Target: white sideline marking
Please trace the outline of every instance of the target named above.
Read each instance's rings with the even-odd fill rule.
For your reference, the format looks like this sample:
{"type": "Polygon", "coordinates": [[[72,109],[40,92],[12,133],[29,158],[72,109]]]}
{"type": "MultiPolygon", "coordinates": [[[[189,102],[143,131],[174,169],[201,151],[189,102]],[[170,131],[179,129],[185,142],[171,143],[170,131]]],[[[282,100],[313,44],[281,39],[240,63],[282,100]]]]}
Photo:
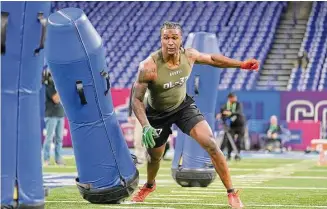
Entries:
{"type": "MultiPolygon", "coordinates": [[[[199,201],[203,199],[192,198],[188,199],[190,198],[182,198],[184,199],[178,198],[172,198],[158,197],[149,197],[149,199],[154,200],[174,200],[181,201],[179,200],[190,201],[199,201]]],[[[197,195],[196,197],[198,197],[197,195]]]]}
{"type": "MultiPolygon", "coordinates": [[[[267,178],[272,178],[272,177],[276,179],[327,179],[327,177],[313,176],[281,176],[265,175],[256,175],[258,176],[252,175],[246,175],[247,178],[251,178],[262,179],[269,177],[267,178]]],[[[240,175],[236,176],[232,177],[232,178],[245,180],[243,175],[240,175]]],[[[327,175],[327,172],[326,173],[327,175]]],[[[250,180],[251,182],[251,179],[250,180]]]]}
{"type": "Polygon", "coordinates": [[[280,189],[291,190],[295,190],[293,189],[298,190],[327,190],[327,188],[325,187],[254,187],[250,186],[248,187],[243,187],[241,188],[248,189],[270,189],[274,190],[274,189],[278,190],[280,189]]]}
{"type": "MultiPolygon", "coordinates": [[[[252,187],[249,185],[245,185],[240,188],[242,189],[257,189],[270,190],[268,189],[277,190],[298,190],[296,189],[305,190],[327,190],[327,187],[269,187],[265,186],[257,187],[252,187]]],[[[222,186],[224,185],[219,186],[215,185],[215,186],[212,185],[207,188],[202,188],[201,187],[201,191],[203,189],[203,191],[213,189],[222,191],[226,191],[226,189],[222,186]]],[[[161,185],[161,184],[157,186],[158,188],[161,187],[168,187],[174,189],[180,189],[182,188],[187,190],[188,189],[192,190],[192,188],[185,188],[180,186],[176,184],[175,186],[165,184],[161,185]]],[[[200,188],[193,188],[196,189],[200,189],[200,188]]],[[[144,185],[140,185],[138,186],[142,186],[144,185]]]]}
{"type": "MultiPolygon", "coordinates": [[[[121,204],[125,206],[101,206],[99,207],[116,208],[138,208],[149,209],[153,208],[160,209],[172,209],[174,208],[164,207],[141,207],[143,206],[137,207],[126,207],[127,204],[131,204],[135,205],[139,204],[152,205],[163,205],[161,204],[170,205],[193,205],[212,206],[227,206],[227,204],[211,203],[201,203],[177,202],[149,202],[137,203],[129,202],[125,202],[121,204]]],[[[263,204],[264,205],[256,204],[248,204],[245,206],[250,207],[284,207],[303,208],[327,208],[327,204],[326,206],[321,206],[303,205],[297,205],[291,204],[293,205],[287,205],[277,204],[273,205],[263,204]]],[[[44,202],[55,203],[89,203],[87,202],[82,200],[76,201],[77,200],[73,201],[61,200],[63,201],[57,200],[59,201],[46,201],[44,202]]],[[[153,198],[148,198],[151,199],[153,198]]],[[[170,199],[165,199],[168,200],[170,199]]]]}
{"type": "Polygon", "coordinates": [[[121,208],[128,209],[134,209],[138,208],[143,209],[174,209],[176,208],[167,207],[153,206],[149,207],[145,206],[136,206],[126,207],[126,205],[122,206],[111,206],[107,205],[109,206],[101,206],[99,207],[106,208],[116,208],[123,209],[121,208]]]}
{"type": "Polygon", "coordinates": [[[175,193],[181,193],[196,194],[226,194],[226,192],[210,191],[202,190],[204,191],[197,190],[199,191],[179,191],[173,190],[170,192],[175,193]]]}
{"type": "MultiPolygon", "coordinates": [[[[230,171],[264,171],[262,170],[269,171],[274,171],[275,168],[276,168],[278,167],[274,167],[272,168],[229,168],[230,171]]],[[[296,172],[327,172],[327,169],[315,169],[309,170],[301,169],[297,169],[296,172]]],[[[162,167],[164,168],[160,168],[160,170],[171,170],[171,168],[170,168],[162,167]]]]}
{"type": "Polygon", "coordinates": [[[53,203],[89,203],[89,202],[82,200],[77,200],[79,201],[73,200],[47,200],[44,202],[53,203]]]}
{"type": "Polygon", "coordinates": [[[51,165],[46,165],[48,166],[43,166],[43,169],[50,168],[63,168],[61,169],[68,168],[75,168],[76,170],[76,166],[70,166],[64,165],[66,166],[51,165]]]}
{"type": "MultiPolygon", "coordinates": [[[[326,206],[320,206],[302,205],[283,205],[279,204],[274,205],[262,204],[264,205],[256,204],[247,204],[246,207],[284,207],[301,208],[327,208],[327,204],[326,206]]],[[[172,203],[168,202],[163,203],[149,202],[145,202],[141,204],[152,205],[157,205],[161,204],[172,205],[194,205],[211,206],[227,206],[227,204],[219,204],[211,203],[213,204],[207,203],[194,203],[182,202],[178,203],[176,202],[172,203]]]]}
{"type": "MultiPolygon", "coordinates": [[[[172,194],[174,195],[168,194],[158,194],[153,196],[154,197],[194,197],[194,195],[180,194],[172,194]]],[[[211,197],[209,198],[214,197],[218,197],[215,195],[196,195],[196,197],[211,197]]]]}
{"type": "MultiPolygon", "coordinates": [[[[271,170],[272,171],[276,168],[231,168],[228,170],[233,171],[261,171],[265,170],[267,171],[271,170]]],[[[69,168],[76,168],[76,166],[61,166],[53,165],[43,166],[44,169],[49,168],[62,168],[60,169],[69,168]]],[[[299,169],[301,170],[296,170],[296,172],[327,172],[327,169],[313,169],[309,171],[307,170],[299,169]]],[[[158,174],[159,178],[161,176],[170,176],[172,175],[166,174],[158,174]]],[[[160,168],[160,170],[171,170],[171,168],[167,168],[163,167],[164,168],[160,168]]],[[[54,173],[52,172],[48,172],[44,171],[44,173],[54,173]]],[[[146,176],[143,174],[141,174],[141,176],[146,176]]]]}
{"type": "MultiPolygon", "coordinates": [[[[270,190],[268,189],[277,190],[327,190],[327,188],[325,187],[279,187],[261,186],[245,186],[240,189],[261,189],[266,190],[264,189],[270,190]]],[[[211,186],[208,188],[201,188],[201,192],[202,191],[215,191],[222,190],[224,191],[227,190],[222,187],[223,186],[219,187],[215,187],[211,186]]],[[[200,189],[200,188],[185,188],[183,189],[188,190],[184,192],[195,191],[200,189]]]]}

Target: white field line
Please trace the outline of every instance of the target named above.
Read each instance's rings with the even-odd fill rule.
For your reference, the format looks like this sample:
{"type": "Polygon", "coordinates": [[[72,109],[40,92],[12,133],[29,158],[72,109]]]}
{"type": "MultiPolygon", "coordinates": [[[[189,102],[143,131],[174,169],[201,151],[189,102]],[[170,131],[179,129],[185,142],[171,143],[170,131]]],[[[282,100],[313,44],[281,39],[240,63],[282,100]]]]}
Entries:
{"type": "MultiPolygon", "coordinates": [[[[248,182],[252,185],[257,185],[262,183],[268,181],[276,179],[281,176],[289,176],[291,175],[299,169],[307,169],[311,167],[312,166],[312,162],[306,161],[305,160],[295,163],[291,163],[278,166],[279,167],[263,169],[258,172],[255,174],[252,173],[248,174],[240,175],[236,175],[233,179],[237,178],[243,180],[248,179],[253,180],[251,179],[259,180],[256,182],[248,182]]],[[[234,182],[237,184],[238,182],[239,181],[234,182]]]]}
{"type": "MultiPolygon", "coordinates": [[[[157,186],[166,185],[170,185],[168,184],[179,186],[174,180],[166,180],[158,179],[157,181],[156,179],[157,185],[157,186]]],[[[251,184],[256,183],[261,183],[265,181],[266,180],[252,181],[245,181],[235,180],[234,178],[233,182],[238,183],[247,183],[251,185],[251,184]]],[[[146,180],[144,179],[143,179],[139,181],[139,185],[141,185],[145,184],[146,180]]],[[[221,185],[221,183],[217,181],[215,182],[214,182],[210,185],[221,185]]]]}
{"type": "MultiPolygon", "coordinates": [[[[240,189],[253,189],[270,190],[319,190],[327,190],[327,187],[280,187],[262,186],[245,186],[240,189]]],[[[184,188],[185,192],[201,190],[199,191],[226,191],[226,189],[222,186],[218,187],[214,186],[210,186],[209,188],[184,188]]],[[[181,191],[180,189],[179,191],[181,191]]]]}
{"type": "Polygon", "coordinates": [[[174,209],[176,208],[168,207],[154,206],[148,207],[150,206],[146,207],[148,206],[131,206],[129,207],[125,205],[123,206],[116,206],[104,205],[99,206],[102,208],[108,208],[123,209],[138,209],[136,208],[145,209],[174,209]]]}
{"type": "Polygon", "coordinates": [[[76,168],[76,166],[66,166],[68,165],[64,166],[52,165],[46,165],[48,166],[43,166],[44,170],[46,168],[76,168]]]}
{"type": "Polygon", "coordinates": [[[44,202],[49,203],[89,203],[89,202],[82,200],[77,200],[79,201],[73,200],[47,200],[44,202]]]}
{"type": "MultiPolygon", "coordinates": [[[[256,182],[260,183],[264,181],[267,178],[272,178],[272,177],[276,179],[327,179],[327,177],[325,176],[285,176],[267,175],[262,175],[247,174],[243,175],[235,175],[231,177],[237,181],[241,180],[241,182],[256,182]],[[244,179],[245,177],[243,176],[246,176],[246,178],[253,178],[251,179],[244,179]],[[263,179],[261,182],[260,179],[263,179]]],[[[172,179],[171,175],[159,174],[158,177],[160,180],[167,180],[172,179]],[[160,178],[161,177],[171,177],[169,178],[160,178]]],[[[145,173],[139,176],[142,177],[146,177],[145,173]]],[[[327,172],[326,170],[326,174],[327,176],[327,172]]]]}
{"type": "MultiPolygon", "coordinates": [[[[164,188],[179,189],[178,192],[182,192],[189,193],[187,192],[192,191],[196,192],[197,191],[205,193],[208,192],[214,192],[214,194],[219,194],[218,191],[226,191],[226,190],[222,185],[220,186],[212,186],[205,188],[199,188],[193,187],[195,188],[189,187],[183,188],[176,184],[175,186],[177,186],[175,188],[171,185],[164,184],[160,184],[159,186],[158,184],[158,188],[162,187],[164,188]]],[[[241,189],[252,189],[271,190],[327,190],[327,187],[281,187],[255,186],[245,185],[239,184],[241,189]]],[[[47,183],[44,185],[49,186],[56,186],[59,184],[57,183],[47,183]]],[[[75,182],[73,183],[65,183],[64,187],[65,186],[76,186],[75,182]]],[[[140,187],[143,186],[141,183],[140,187]]],[[[172,192],[174,191],[173,189],[172,192]]]]}
{"type": "MultiPolygon", "coordinates": [[[[245,174],[243,175],[233,175],[232,178],[237,181],[246,182],[262,182],[264,181],[259,179],[264,179],[268,177],[268,178],[273,177],[277,179],[327,179],[327,177],[325,176],[282,176],[264,175],[245,174]],[[251,179],[243,179],[245,178],[253,178],[251,179]]],[[[77,176],[77,173],[56,173],[50,172],[52,173],[46,173],[45,178],[55,178],[59,176],[77,176]]],[[[162,181],[171,180],[173,181],[173,178],[170,176],[172,175],[167,175],[163,174],[165,175],[159,175],[158,178],[160,178],[159,181],[164,180],[162,181]],[[170,177],[172,178],[161,178],[159,177],[170,177]]],[[[140,177],[146,177],[146,175],[145,174],[141,174],[140,177]]],[[[326,170],[326,174],[327,176],[327,172],[326,170]]]]}
{"type": "MultiPolygon", "coordinates": [[[[262,186],[255,186],[245,185],[240,188],[241,189],[252,189],[271,190],[327,190],[327,187],[280,187],[262,186]]],[[[199,188],[193,187],[195,188],[190,187],[186,187],[184,188],[176,184],[175,187],[170,184],[171,185],[165,184],[158,184],[157,187],[158,188],[162,187],[174,189],[178,189],[193,190],[201,189],[201,191],[210,190],[212,189],[216,191],[226,191],[226,190],[223,185],[210,185],[209,187],[205,188],[199,188]]],[[[140,187],[144,185],[142,184],[138,185],[140,186],[140,187]]]]}
{"type": "Polygon", "coordinates": [[[179,200],[190,201],[200,201],[203,199],[193,198],[173,198],[157,197],[149,197],[149,199],[154,200],[166,200],[164,201],[168,200],[181,201],[179,200]]]}
{"type": "MultiPolygon", "coordinates": [[[[194,197],[194,195],[190,194],[155,194],[157,195],[153,195],[153,197],[194,197]]],[[[217,195],[196,195],[196,197],[203,197],[208,198],[217,197],[217,195]]],[[[219,192],[217,193],[215,194],[217,194],[221,193],[219,192]]],[[[226,194],[226,192],[223,193],[226,194]]],[[[152,197],[151,198],[152,200],[152,197]]]]}
{"type": "MultiPolygon", "coordinates": [[[[276,169],[274,168],[231,168],[228,170],[233,171],[260,171],[264,170],[269,171],[273,171],[276,169]]],[[[300,169],[296,171],[299,172],[323,172],[327,173],[327,169],[316,169],[308,171],[309,170],[301,169],[300,169]]],[[[76,168],[76,166],[61,166],[53,165],[49,165],[42,168],[76,168]]],[[[169,168],[163,167],[159,169],[162,170],[171,170],[171,168],[169,168]]],[[[48,172],[44,171],[44,173],[50,174],[55,172],[48,172]]],[[[163,176],[167,175],[168,176],[172,176],[168,174],[161,174],[163,176]]],[[[59,174],[58,172],[55,174],[59,174]]],[[[160,173],[158,174],[160,177],[160,173]]],[[[141,174],[141,176],[143,175],[145,174],[141,174]]]]}
{"type": "MultiPolygon", "coordinates": [[[[247,175],[246,178],[250,178],[261,179],[270,178],[274,177],[276,179],[327,179],[327,177],[317,176],[278,176],[274,175],[276,176],[268,175],[247,175]]],[[[234,176],[233,178],[237,179],[241,179],[244,180],[243,178],[245,177],[241,176],[234,176]]],[[[327,171],[326,174],[327,176],[327,171]]]]}
{"type": "Polygon", "coordinates": [[[46,174],[44,177],[55,176],[53,177],[62,176],[76,176],[78,175],[77,172],[42,172],[46,174]]]}
{"type": "MultiPolygon", "coordinates": [[[[122,206],[115,205],[109,206],[102,206],[100,207],[117,208],[142,208],[142,206],[138,207],[132,206],[134,207],[129,207],[125,205],[131,204],[136,205],[140,204],[145,205],[163,205],[161,204],[170,205],[192,205],[213,206],[228,206],[225,204],[221,204],[215,203],[209,204],[211,203],[205,203],[175,202],[151,202],[135,203],[126,201],[122,203],[122,206]]],[[[299,205],[289,204],[291,205],[279,204],[270,205],[268,204],[248,204],[245,206],[250,207],[282,207],[303,208],[327,208],[327,205],[323,206],[319,205],[320,206],[306,205],[299,205]]],[[[88,203],[88,202],[81,200],[77,201],[57,200],[55,201],[44,201],[47,203],[88,203]]],[[[160,209],[172,209],[168,207],[143,207],[143,209],[153,208],[160,209]]],[[[169,201],[169,198],[165,199],[169,201]]]]}
{"type": "MultiPolygon", "coordinates": [[[[264,170],[269,171],[274,171],[275,168],[231,168],[228,170],[233,171],[260,171],[264,170]]],[[[327,169],[316,169],[308,171],[307,169],[298,169],[297,172],[327,172],[327,169]]],[[[171,168],[161,167],[163,168],[160,168],[159,173],[160,171],[161,170],[171,170],[171,168]]]]}
{"type": "Polygon", "coordinates": [[[226,194],[226,192],[209,191],[203,190],[205,191],[202,191],[198,190],[200,191],[179,191],[173,190],[170,192],[174,193],[183,194],[183,193],[192,194],[203,194],[201,195],[206,194],[226,194]]]}
{"type": "MultiPolygon", "coordinates": [[[[321,206],[303,205],[293,205],[295,204],[290,205],[274,204],[275,205],[263,204],[247,204],[246,207],[284,207],[301,208],[322,208],[326,209],[327,208],[327,204],[326,206],[321,206]]],[[[150,205],[159,205],[163,204],[168,205],[193,205],[210,206],[228,206],[225,204],[219,204],[211,203],[213,204],[207,203],[191,203],[185,202],[175,203],[177,202],[172,203],[168,202],[162,203],[163,202],[158,203],[154,202],[145,202],[141,204],[150,205]]]]}

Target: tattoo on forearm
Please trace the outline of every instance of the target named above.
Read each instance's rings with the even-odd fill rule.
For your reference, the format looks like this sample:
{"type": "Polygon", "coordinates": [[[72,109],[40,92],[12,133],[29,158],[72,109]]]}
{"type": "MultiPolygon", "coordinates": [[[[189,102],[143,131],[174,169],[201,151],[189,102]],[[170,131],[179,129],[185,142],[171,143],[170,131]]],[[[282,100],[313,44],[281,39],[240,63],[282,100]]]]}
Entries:
{"type": "Polygon", "coordinates": [[[137,82],[135,82],[134,89],[133,99],[132,103],[132,107],[136,117],[137,117],[142,126],[149,124],[145,113],[144,98],[148,87],[148,83],[153,79],[156,74],[155,69],[148,69],[140,68],[138,73],[137,82]]]}

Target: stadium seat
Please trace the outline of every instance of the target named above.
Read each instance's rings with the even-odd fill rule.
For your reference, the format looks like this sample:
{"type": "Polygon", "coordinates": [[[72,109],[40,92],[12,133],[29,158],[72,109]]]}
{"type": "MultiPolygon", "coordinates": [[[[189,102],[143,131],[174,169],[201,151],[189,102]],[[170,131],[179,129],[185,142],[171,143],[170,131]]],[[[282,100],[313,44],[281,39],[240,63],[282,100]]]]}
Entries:
{"type": "MultiPolygon", "coordinates": [[[[52,2],[53,10],[69,7],[77,7],[83,9],[96,29],[104,40],[104,44],[107,49],[106,59],[110,68],[109,71],[119,71],[113,78],[113,87],[119,83],[119,87],[129,87],[134,80],[139,62],[146,58],[151,52],[157,50],[160,46],[159,30],[162,23],[167,20],[181,23],[184,31],[183,35],[184,41],[189,32],[207,31],[217,34],[221,52],[226,56],[242,60],[254,57],[263,64],[270,49],[282,10],[286,7],[287,2],[164,2],[52,2]],[[128,79],[123,82],[118,82],[123,75],[128,79]],[[125,62],[124,66],[117,61],[125,62]],[[131,73],[123,73],[131,70],[131,73]]],[[[324,69],[327,65],[327,2],[313,2],[313,5],[300,52],[307,51],[310,57],[310,62],[306,69],[293,69],[288,86],[289,90],[307,88],[315,90],[326,89],[327,84],[324,69]],[[309,72],[307,76],[304,72],[309,72]]],[[[241,88],[252,89],[259,76],[252,76],[251,72],[237,70],[229,73],[230,69],[223,69],[219,89],[234,88],[241,88]],[[244,82],[237,82],[241,77],[244,82]]]]}
{"type": "Polygon", "coordinates": [[[304,90],[321,91],[327,87],[324,84],[325,78],[323,75],[327,74],[323,69],[327,62],[326,58],[327,56],[327,2],[313,2],[313,4],[309,20],[307,26],[305,36],[301,45],[299,53],[308,52],[309,62],[306,69],[298,69],[294,72],[302,71],[302,73],[295,73],[293,77],[289,80],[289,89],[295,90],[297,89],[304,90]],[[295,80],[300,82],[292,82],[295,80]]]}

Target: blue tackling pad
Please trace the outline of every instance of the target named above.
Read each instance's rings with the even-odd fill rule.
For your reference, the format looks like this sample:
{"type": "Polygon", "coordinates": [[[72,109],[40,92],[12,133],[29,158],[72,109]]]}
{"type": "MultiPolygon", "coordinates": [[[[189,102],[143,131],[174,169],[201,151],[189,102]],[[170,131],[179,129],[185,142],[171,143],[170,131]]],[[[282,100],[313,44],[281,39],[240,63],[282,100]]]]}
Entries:
{"type": "Polygon", "coordinates": [[[2,39],[1,42],[1,96],[2,100],[1,111],[1,121],[1,160],[1,206],[10,207],[18,205],[21,208],[44,208],[44,195],[41,158],[40,101],[41,77],[42,67],[44,63],[44,41],[46,25],[46,19],[49,14],[51,5],[50,2],[1,2],[2,39]],[[18,189],[13,196],[15,187],[18,189]]]}
{"type": "MultiPolygon", "coordinates": [[[[220,69],[211,66],[195,64],[190,77],[187,82],[187,93],[192,96],[194,96],[195,103],[202,113],[213,131],[215,122],[216,101],[218,90],[218,86],[220,78],[220,69]]],[[[206,170],[212,172],[213,177],[216,175],[211,166],[211,160],[207,152],[193,139],[189,136],[178,130],[178,135],[176,141],[175,153],[172,165],[173,175],[176,179],[176,175],[175,171],[200,172],[199,170],[206,172],[206,170]]],[[[191,33],[188,37],[185,47],[188,48],[194,48],[203,53],[219,53],[218,43],[215,35],[213,34],[202,32],[197,33],[191,33]]],[[[197,178],[193,176],[192,179],[197,178]]]]}
{"type": "Polygon", "coordinates": [[[48,27],[46,57],[54,81],[66,114],[68,118],[71,132],[74,152],[78,174],[77,185],[83,185],[88,188],[87,192],[115,188],[125,187],[134,182],[133,185],[138,183],[138,172],[135,166],[119,125],[114,111],[110,89],[110,84],[108,70],[105,61],[105,52],[101,38],[96,31],[82,10],[75,8],[66,8],[50,15],[48,27]]]}

